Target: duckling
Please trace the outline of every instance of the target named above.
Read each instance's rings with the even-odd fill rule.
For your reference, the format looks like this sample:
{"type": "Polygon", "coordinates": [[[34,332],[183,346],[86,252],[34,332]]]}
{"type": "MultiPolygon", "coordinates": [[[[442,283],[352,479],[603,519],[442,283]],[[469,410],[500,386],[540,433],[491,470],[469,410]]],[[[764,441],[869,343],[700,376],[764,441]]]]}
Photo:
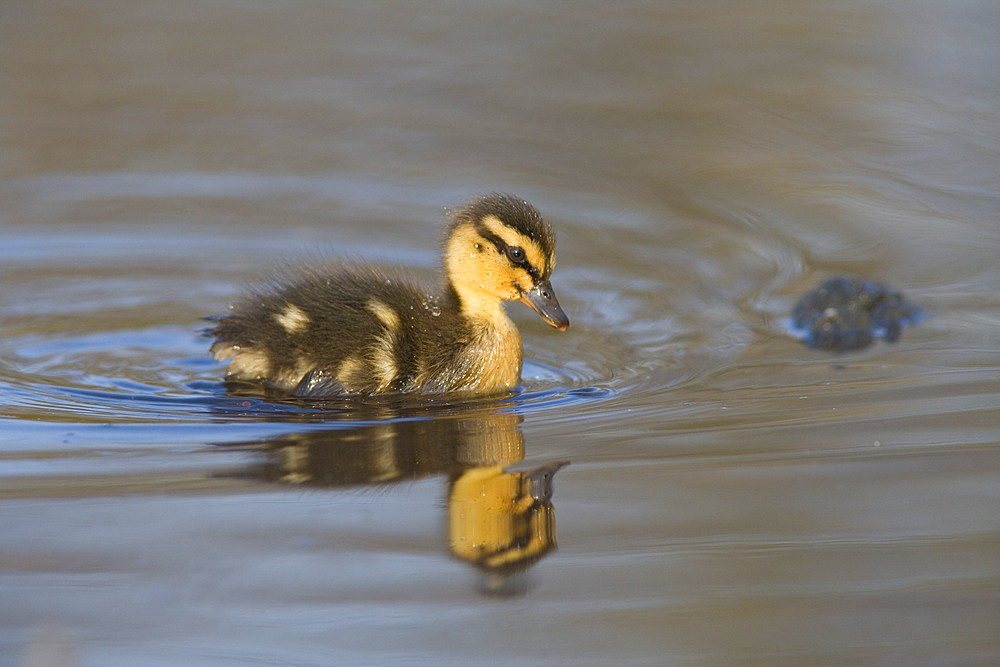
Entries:
{"type": "Polygon", "coordinates": [[[523,358],[521,335],[502,307],[502,301],[520,301],[536,311],[548,324],[563,332],[570,326],[550,283],[554,259],[555,235],[535,207],[514,195],[493,193],[470,200],[453,211],[446,222],[443,249],[443,284],[437,292],[428,292],[398,272],[359,264],[332,269],[312,268],[277,277],[247,294],[214,326],[211,351],[217,360],[231,359],[226,380],[254,381],[304,397],[328,397],[356,394],[461,392],[482,395],[509,391],[519,383],[523,358]]]}

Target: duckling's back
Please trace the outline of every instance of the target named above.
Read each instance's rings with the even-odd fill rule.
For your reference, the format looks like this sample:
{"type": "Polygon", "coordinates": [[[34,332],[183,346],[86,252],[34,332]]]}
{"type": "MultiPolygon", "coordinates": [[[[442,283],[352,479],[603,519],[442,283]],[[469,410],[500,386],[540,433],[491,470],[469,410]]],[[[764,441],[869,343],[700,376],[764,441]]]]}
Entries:
{"type": "Polygon", "coordinates": [[[352,267],[330,270],[312,269],[291,277],[279,277],[247,294],[215,327],[212,351],[217,359],[231,359],[228,379],[262,381],[302,396],[329,396],[338,394],[452,390],[462,383],[460,352],[469,335],[466,324],[449,301],[449,295],[429,294],[396,274],[365,267],[352,267]],[[460,372],[446,372],[449,367],[460,372]]]}

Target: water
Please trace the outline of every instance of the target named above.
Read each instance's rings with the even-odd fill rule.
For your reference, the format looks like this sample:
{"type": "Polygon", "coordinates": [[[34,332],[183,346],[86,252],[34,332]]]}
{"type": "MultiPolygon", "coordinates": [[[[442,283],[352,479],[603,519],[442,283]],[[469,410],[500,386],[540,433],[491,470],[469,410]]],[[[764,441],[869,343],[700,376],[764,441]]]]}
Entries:
{"type": "Polygon", "coordinates": [[[415,11],[393,3],[303,4],[6,3],[0,11],[0,328],[0,665],[40,664],[54,655],[81,665],[194,664],[469,663],[482,657],[536,664],[957,664],[1000,662],[1000,297],[1000,187],[1000,54],[994,46],[1000,11],[990,2],[712,3],[433,3],[415,11]],[[345,255],[404,265],[433,281],[443,208],[495,188],[520,193],[544,211],[559,236],[554,286],[573,324],[561,335],[515,304],[527,356],[522,390],[503,400],[307,405],[225,393],[201,331],[256,275],[281,261],[345,255]],[[844,272],[887,283],[932,314],[897,341],[837,355],[810,349],[787,334],[787,317],[796,299],[828,276],[844,272]],[[494,547],[519,525],[540,540],[502,553],[529,568],[499,572],[472,560],[462,546],[486,524],[494,547]],[[523,513],[494,515],[471,501],[482,488],[523,513]],[[568,460],[548,490],[530,471],[568,460]]]}

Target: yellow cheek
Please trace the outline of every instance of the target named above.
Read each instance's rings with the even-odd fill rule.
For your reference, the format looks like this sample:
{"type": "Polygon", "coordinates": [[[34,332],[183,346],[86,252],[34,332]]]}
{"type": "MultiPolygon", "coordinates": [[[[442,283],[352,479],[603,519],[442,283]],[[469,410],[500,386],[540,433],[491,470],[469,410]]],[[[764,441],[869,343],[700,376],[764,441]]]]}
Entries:
{"type": "Polygon", "coordinates": [[[478,289],[488,293],[500,296],[506,292],[505,282],[499,272],[490,268],[484,267],[478,273],[476,283],[478,289]]]}

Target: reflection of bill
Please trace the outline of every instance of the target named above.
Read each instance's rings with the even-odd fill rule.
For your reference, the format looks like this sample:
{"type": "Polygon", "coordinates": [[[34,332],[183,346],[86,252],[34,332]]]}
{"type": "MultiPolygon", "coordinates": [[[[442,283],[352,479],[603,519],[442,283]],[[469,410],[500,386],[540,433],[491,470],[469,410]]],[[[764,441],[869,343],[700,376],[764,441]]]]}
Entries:
{"type": "Polygon", "coordinates": [[[253,476],[280,483],[333,487],[367,484],[383,484],[432,475],[448,476],[448,519],[450,548],[454,555],[485,573],[485,590],[492,593],[515,593],[524,589],[521,574],[555,547],[554,509],[551,500],[553,475],[564,463],[549,464],[530,471],[507,472],[506,468],[523,460],[525,447],[518,414],[497,412],[495,404],[456,415],[424,410],[386,411],[384,406],[365,414],[356,409],[350,412],[351,422],[329,421],[331,429],[290,434],[253,445],[267,453],[265,460],[252,471],[253,476]]]}

